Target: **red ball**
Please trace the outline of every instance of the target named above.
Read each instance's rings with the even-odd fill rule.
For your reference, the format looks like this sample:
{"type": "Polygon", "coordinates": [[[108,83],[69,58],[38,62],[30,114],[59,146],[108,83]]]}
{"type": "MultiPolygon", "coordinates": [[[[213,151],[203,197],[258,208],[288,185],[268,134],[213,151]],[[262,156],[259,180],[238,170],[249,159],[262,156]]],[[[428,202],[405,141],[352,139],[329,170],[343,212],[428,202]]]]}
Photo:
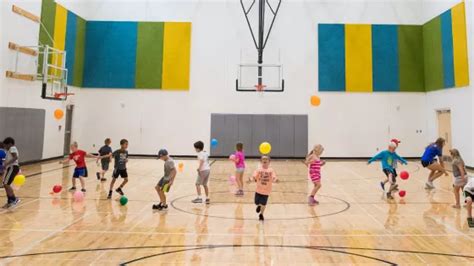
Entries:
{"type": "Polygon", "coordinates": [[[406,192],[405,190],[404,190],[400,190],[399,192],[399,196],[403,198],[404,196],[405,198],[406,192]]]}
{"type": "Polygon", "coordinates": [[[57,193],[61,192],[62,188],[62,186],[60,185],[55,185],[53,188],[53,192],[56,193],[57,193]]]}
{"type": "Polygon", "coordinates": [[[400,178],[404,180],[408,179],[409,177],[409,173],[406,171],[402,171],[400,174],[400,178]]]}

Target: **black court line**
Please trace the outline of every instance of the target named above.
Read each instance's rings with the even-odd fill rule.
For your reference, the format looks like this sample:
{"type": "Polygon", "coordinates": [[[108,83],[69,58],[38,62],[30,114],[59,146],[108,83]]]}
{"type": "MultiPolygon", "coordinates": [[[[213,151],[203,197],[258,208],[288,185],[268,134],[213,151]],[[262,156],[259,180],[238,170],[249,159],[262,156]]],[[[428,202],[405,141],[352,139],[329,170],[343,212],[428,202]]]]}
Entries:
{"type": "Polygon", "coordinates": [[[152,249],[179,248],[183,249],[196,248],[207,249],[219,247],[230,247],[234,248],[243,247],[281,248],[292,248],[319,249],[342,250],[350,250],[383,252],[387,252],[407,254],[412,254],[434,256],[456,257],[457,258],[474,259],[473,255],[456,254],[448,253],[424,251],[392,249],[372,248],[342,246],[298,246],[276,245],[171,245],[167,246],[159,245],[153,246],[137,246],[117,247],[101,248],[87,249],[65,250],[51,251],[31,253],[12,255],[0,256],[0,259],[8,259],[25,257],[47,255],[54,255],[74,253],[94,252],[111,251],[129,250],[152,249]]]}
{"type": "MultiPolygon", "coordinates": [[[[275,221],[284,220],[300,220],[311,219],[329,216],[336,215],[342,213],[346,211],[351,207],[350,203],[342,199],[330,196],[322,195],[318,196],[336,200],[340,202],[345,206],[343,209],[332,213],[303,217],[276,218],[266,218],[266,220],[271,220],[275,221]]],[[[184,198],[195,196],[193,195],[188,195],[180,197],[173,200],[170,204],[174,209],[184,213],[190,214],[196,216],[202,216],[206,217],[233,220],[259,220],[254,218],[245,218],[229,217],[213,215],[204,214],[196,213],[189,211],[183,209],[176,206],[175,205],[176,202],[184,198]]],[[[306,197],[306,192],[295,192],[287,191],[283,192],[279,191],[273,191],[276,192],[287,193],[300,194],[304,194],[306,197]]],[[[227,191],[218,191],[213,193],[230,193],[227,191]]],[[[244,192],[250,193],[248,190],[244,192]]]]}

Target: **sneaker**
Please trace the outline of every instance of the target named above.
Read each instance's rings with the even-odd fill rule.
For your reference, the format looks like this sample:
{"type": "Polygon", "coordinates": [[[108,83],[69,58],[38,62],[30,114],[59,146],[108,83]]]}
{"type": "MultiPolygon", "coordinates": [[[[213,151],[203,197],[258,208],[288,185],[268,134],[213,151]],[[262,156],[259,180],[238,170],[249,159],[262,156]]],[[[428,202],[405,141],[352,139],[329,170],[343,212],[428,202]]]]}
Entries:
{"type": "Polygon", "coordinates": [[[80,190],[84,193],[86,192],[86,189],[85,190],[84,188],[80,190]]]}
{"type": "Polygon", "coordinates": [[[191,201],[193,203],[202,203],[202,199],[201,198],[197,198],[191,201]]]}
{"type": "Polygon", "coordinates": [[[168,205],[166,204],[162,205],[164,204],[161,205],[162,209],[160,210],[164,210],[168,209],[168,205]]]}
{"type": "Polygon", "coordinates": [[[387,199],[389,200],[393,200],[394,199],[390,192],[388,192],[387,195],[387,199]]]}
{"type": "Polygon", "coordinates": [[[101,179],[100,174],[99,172],[96,172],[97,180],[100,180],[101,179]]]}
{"type": "Polygon", "coordinates": [[[162,204],[160,203],[158,204],[154,204],[152,207],[153,210],[161,210],[162,208],[162,204]]]}
{"type": "Polygon", "coordinates": [[[313,199],[315,204],[319,204],[319,200],[318,202],[314,197],[313,199]]]}
{"type": "Polygon", "coordinates": [[[101,178],[100,181],[104,182],[104,181],[108,180],[105,178],[101,178]]]}
{"type": "Polygon", "coordinates": [[[260,213],[261,209],[261,206],[257,206],[256,211],[256,213],[260,213]]]}
{"type": "Polygon", "coordinates": [[[474,222],[473,218],[467,218],[468,225],[470,228],[474,228],[474,222]]]}
{"type": "Polygon", "coordinates": [[[380,182],[380,185],[383,191],[385,191],[385,183],[384,182],[380,182]]]}
{"type": "Polygon", "coordinates": [[[243,196],[243,191],[241,190],[237,190],[235,194],[235,196],[243,196]]]}
{"type": "Polygon", "coordinates": [[[310,206],[314,206],[316,204],[315,200],[313,196],[309,196],[308,199],[308,203],[310,206]]]}
{"type": "Polygon", "coordinates": [[[11,209],[16,208],[21,201],[18,197],[12,202],[11,202],[9,207],[7,208],[11,209]]]}
{"type": "Polygon", "coordinates": [[[122,196],[124,195],[124,193],[120,187],[115,190],[115,191],[122,196]]]}
{"type": "Polygon", "coordinates": [[[75,191],[76,189],[76,187],[72,187],[68,190],[71,192],[75,191]]]}
{"type": "Polygon", "coordinates": [[[210,204],[210,199],[208,197],[205,202],[206,204],[210,204]]]}
{"type": "Polygon", "coordinates": [[[8,209],[10,207],[11,203],[10,204],[9,202],[5,204],[2,208],[4,209],[8,209]]]}
{"type": "Polygon", "coordinates": [[[426,182],[425,185],[425,189],[434,189],[435,188],[432,182],[426,182]]]}
{"type": "Polygon", "coordinates": [[[263,214],[260,214],[259,217],[259,221],[264,221],[264,217],[263,214]]]}
{"type": "Polygon", "coordinates": [[[111,199],[112,197],[112,191],[109,191],[107,198],[107,199],[111,199]]]}
{"type": "Polygon", "coordinates": [[[399,189],[398,184],[395,184],[395,187],[393,189],[394,192],[399,192],[399,189]]]}

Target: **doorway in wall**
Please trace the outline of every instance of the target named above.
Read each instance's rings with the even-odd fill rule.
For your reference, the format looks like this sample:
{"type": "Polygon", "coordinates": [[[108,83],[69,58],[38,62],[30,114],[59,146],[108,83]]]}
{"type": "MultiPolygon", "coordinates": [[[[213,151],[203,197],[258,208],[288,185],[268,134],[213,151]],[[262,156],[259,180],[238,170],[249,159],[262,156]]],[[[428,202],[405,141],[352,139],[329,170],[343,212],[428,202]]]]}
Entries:
{"type": "Polygon", "coordinates": [[[448,108],[447,110],[438,110],[437,112],[438,128],[438,136],[443,138],[446,140],[446,144],[443,149],[443,155],[445,155],[445,159],[443,160],[448,161],[450,161],[449,159],[447,160],[446,159],[449,158],[449,151],[452,147],[452,143],[451,122],[451,112],[448,108]]]}
{"type": "Polygon", "coordinates": [[[65,132],[64,145],[64,154],[69,154],[70,152],[70,148],[72,133],[72,123],[73,115],[74,105],[67,105],[66,112],[65,132]]]}

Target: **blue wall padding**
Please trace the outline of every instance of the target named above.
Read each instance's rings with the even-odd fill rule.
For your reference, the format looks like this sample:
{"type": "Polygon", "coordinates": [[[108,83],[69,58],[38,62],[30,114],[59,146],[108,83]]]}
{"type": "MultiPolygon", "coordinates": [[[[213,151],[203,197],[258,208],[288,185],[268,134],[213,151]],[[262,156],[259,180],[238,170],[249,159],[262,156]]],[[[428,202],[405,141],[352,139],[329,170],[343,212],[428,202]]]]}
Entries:
{"type": "Polygon", "coordinates": [[[319,65],[318,69],[319,75],[319,89],[322,91],[345,91],[345,33],[343,24],[318,24],[318,45],[319,65]]]}
{"type": "Polygon", "coordinates": [[[441,24],[442,46],[443,58],[442,56],[443,63],[444,85],[445,88],[451,88],[455,86],[454,77],[454,65],[453,44],[452,23],[451,10],[448,10],[441,15],[441,24]]]}
{"type": "Polygon", "coordinates": [[[106,88],[135,88],[135,76],[137,36],[137,22],[110,22],[88,21],[86,29],[86,40],[83,87],[106,88]]]}
{"type": "Polygon", "coordinates": [[[66,67],[68,70],[68,85],[73,84],[74,70],[75,56],[75,50],[77,30],[77,17],[73,12],[68,11],[67,18],[66,32],[65,49],[67,51],[66,58],[66,67]]]}
{"type": "Polygon", "coordinates": [[[398,43],[398,25],[373,25],[372,29],[373,75],[373,91],[400,91],[400,85],[398,43]]]}

